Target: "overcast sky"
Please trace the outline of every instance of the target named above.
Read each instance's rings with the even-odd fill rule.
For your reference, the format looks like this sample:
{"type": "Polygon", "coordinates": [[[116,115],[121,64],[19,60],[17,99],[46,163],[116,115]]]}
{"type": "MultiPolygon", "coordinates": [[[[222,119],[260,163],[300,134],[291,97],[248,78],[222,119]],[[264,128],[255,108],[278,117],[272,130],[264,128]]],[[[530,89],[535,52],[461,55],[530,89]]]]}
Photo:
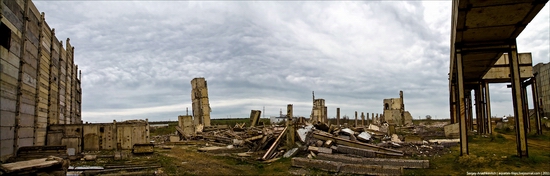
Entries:
{"type": "MultiPolygon", "coordinates": [[[[90,122],[109,122],[113,120],[142,119],[147,118],[151,121],[176,120],[178,115],[186,114],[186,106],[191,110],[190,81],[196,77],[205,77],[208,83],[212,118],[248,117],[252,109],[261,110],[265,105],[265,117],[279,115],[279,109],[286,111],[286,104],[294,104],[294,115],[310,117],[312,105],[311,91],[315,91],[315,98],[325,98],[330,118],[335,116],[336,108],[340,106],[342,115],[353,116],[354,111],[374,113],[382,113],[382,103],[384,98],[398,98],[400,89],[404,91],[405,108],[416,118],[428,115],[439,118],[449,118],[449,99],[447,73],[449,72],[451,1],[389,1],[346,2],[336,1],[323,2],[311,1],[304,2],[288,1],[201,2],[167,1],[158,2],[136,1],[35,1],[37,8],[45,13],[49,26],[56,29],[56,37],[64,42],[67,37],[75,48],[75,62],[82,71],[82,85],[83,93],[82,120],[90,122]]],[[[549,30],[549,9],[547,4],[518,38],[518,51],[533,53],[533,63],[549,62],[550,39],[549,30]]],[[[510,90],[503,83],[490,86],[493,115],[513,114],[510,90]]]]}

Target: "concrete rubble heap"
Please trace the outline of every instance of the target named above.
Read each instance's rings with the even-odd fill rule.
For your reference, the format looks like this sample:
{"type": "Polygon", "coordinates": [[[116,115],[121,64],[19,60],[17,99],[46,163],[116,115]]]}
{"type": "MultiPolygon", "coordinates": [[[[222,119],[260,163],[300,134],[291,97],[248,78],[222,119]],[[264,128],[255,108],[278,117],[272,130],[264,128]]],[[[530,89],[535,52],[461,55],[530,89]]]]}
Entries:
{"type": "MultiPolygon", "coordinates": [[[[175,145],[200,145],[197,151],[218,154],[231,154],[231,156],[252,158],[269,163],[282,158],[293,157],[292,166],[302,168],[315,168],[331,172],[346,174],[363,174],[388,175],[403,174],[403,168],[429,168],[429,160],[414,160],[405,158],[417,155],[436,155],[443,154],[449,151],[448,147],[456,145],[457,140],[437,140],[431,141],[415,140],[405,140],[403,135],[396,135],[397,130],[400,134],[421,135],[426,140],[437,138],[444,138],[444,132],[433,132],[423,125],[394,126],[390,129],[387,123],[367,123],[358,123],[352,126],[347,125],[331,124],[328,119],[324,119],[324,99],[313,99],[314,105],[312,116],[309,120],[294,117],[291,103],[287,108],[287,113],[284,125],[258,123],[261,111],[257,110],[251,110],[249,127],[244,123],[238,123],[233,126],[223,125],[214,125],[199,129],[193,127],[193,120],[190,115],[180,117],[176,136],[171,136],[168,144],[175,145]]],[[[364,122],[365,117],[363,112],[362,118],[364,122]]],[[[444,126],[438,124],[438,129],[444,126]]]]}

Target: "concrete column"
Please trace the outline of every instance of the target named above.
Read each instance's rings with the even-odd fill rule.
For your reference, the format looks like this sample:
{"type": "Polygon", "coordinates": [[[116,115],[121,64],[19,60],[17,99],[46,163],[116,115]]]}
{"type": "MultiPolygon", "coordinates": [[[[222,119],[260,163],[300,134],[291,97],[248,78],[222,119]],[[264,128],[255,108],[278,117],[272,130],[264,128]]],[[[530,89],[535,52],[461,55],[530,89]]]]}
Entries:
{"type": "Polygon", "coordinates": [[[328,123],[326,124],[330,123],[328,121],[328,113],[327,106],[324,106],[323,115],[323,119],[324,123],[328,123]]]}
{"type": "Polygon", "coordinates": [[[522,96],[523,107],[524,111],[523,110],[524,118],[524,122],[528,133],[531,132],[529,111],[528,106],[527,91],[526,86],[527,88],[527,82],[526,84],[521,86],[522,96]]]}
{"type": "Polygon", "coordinates": [[[356,110],[355,112],[355,127],[359,126],[358,125],[358,114],[356,110]]]}
{"type": "Polygon", "coordinates": [[[539,103],[538,102],[539,99],[538,96],[536,79],[534,77],[530,79],[532,80],[532,82],[531,86],[532,90],[532,96],[535,114],[535,122],[536,134],[538,135],[542,135],[542,129],[539,103]]]}
{"type": "Polygon", "coordinates": [[[338,108],[336,109],[337,113],[337,120],[336,118],[337,122],[337,125],[340,125],[340,108],[338,108]]]}
{"type": "Polygon", "coordinates": [[[362,123],[363,128],[365,125],[365,117],[364,112],[361,113],[362,123]]]}
{"type": "Polygon", "coordinates": [[[481,103],[480,110],[482,115],[480,116],[482,117],[481,121],[482,129],[481,133],[483,134],[487,134],[487,119],[488,119],[486,115],[486,99],[485,88],[485,84],[484,82],[480,82],[479,86],[480,88],[480,95],[481,103]]]}
{"type": "Polygon", "coordinates": [[[288,104],[287,107],[287,125],[288,129],[287,136],[287,143],[288,147],[293,147],[295,142],[295,132],[293,118],[293,106],[292,104],[288,104]]]}
{"type": "Polygon", "coordinates": [[[487,123],[487,129],[489,134],[492,134],[491,110],[490,102],[490,98],[489,83],[487,82],[485,82],[485,87],[486,105],[486,109],[487,123]]]}
{"type": "Polygon", "coordinates": [[[460,50],[455,51],[455,57],[457,65],[457,81],[458,93],[457,116],[459,121],[460,141],[460,154],[461,156],[469,154],[468,147],[467,131],[466,124],[466,119],[465,112],[461,111],[460,110],[461,107],[465,107],[465,95],[464,88],[463,67],[463,60],[462,55],[460,50]]]}
{"type": "Polygon", "coordinates": [[[508,52],[510,67],[510,74],[512,86],[512,93],[513,105],[516,127],[516,132],[517,152],[518,156],[523,157],[528,157],[527,141],[526,132],[526,128],[524,123],[523,108],[522,96],[520,95],[522,94],[520,78],[519,59],[518,60],[517,45],[515,39],[511,44],[508,52]]]}
{"type": "Polygon", "coordinates": [[[367,126],[370,125],[369,118],[369,114],[367,111],[366,116],[367,126]]]}
{"type": "MultiPolygon", "coordinates": [[[[451,124],[458,123],[456,113],[456,84],[452,83],[450,83],[450,98],[449,96],[450,102],[450,120],[451,124]]],[[[450,79],[452,79],[451,77],[450,79]]]]}
{"type": "Polygon", "coordinates": [[[375,115],[376,114],[372,113],[372,119],[371,119],[373,124],[375,124],[375,115]]]}
{"type": "Polygon", "coordinates": [[[475,99],[475,106],[476,114],[477,134],[481,135],[482,133],[483,128],[482,127],[482,119],[481,106],[482,108],[481,101],[481,91],[479,87],[479,86],[474,89],[475,99]]]}

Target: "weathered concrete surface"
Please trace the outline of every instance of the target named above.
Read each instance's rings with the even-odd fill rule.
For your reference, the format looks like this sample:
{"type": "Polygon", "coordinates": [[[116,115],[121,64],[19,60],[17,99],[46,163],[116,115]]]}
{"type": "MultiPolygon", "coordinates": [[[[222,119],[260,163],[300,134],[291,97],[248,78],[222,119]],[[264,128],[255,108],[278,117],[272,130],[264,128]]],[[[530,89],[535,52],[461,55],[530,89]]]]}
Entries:
{"type": "Polygon", "coordinates": [[[369,165],[392,166],[406,168],[429,168],[429,160],[419,160],[401,159],[379,158],[352,157],[346,156],[339,154],[327,154],[319,153],[316,159],[334,161],[338,162],[356,164],[369,165]]]}
{"type": "Polygon", "coordinates": [[[455,124],[451,124],[444,126],[444,132],[446,137],[449,138],[459,138],[459,124],[457,123],[453,123],[455,124]]]}
{"type": "Polygon", "coordinates": [[[324,160],[320,160],[310,159],[305,158],[293,157],[291,163],[292,161],[291,165],[295,167],[313,168],[325,171],[332,172],[339,172],[342,164],[341,162],[328,161],[324,160]]]}
{"type": "Polygon", "coordinates": [[[354,164],[348,164],[336,161],[320,160],[304,158],[294,157],[296,158],[292,158],[292,166],[295,167],[313,168],[325,171],[338,173],[345,174],[353,174],[376,175],[403,175],[403,167],[387,166],[372,165],[354,164]]]}
{"type": "Polygon", "coordinates": [[[376,152],[371,150],[358,148],[354,147],[351,147],[343,145],[339,145],[338,147],[337,145],[337,151],[341,153],[351,154],[359,156],[368,157],[373,158],[371,157],[376,157],[376,152]]]}
{"type": "Polygon", "coordinates": [[[206,127],[210,126],[210,114],[211,110],[209,102],[208,93],[207,83],[205,79],[206,78],[195,78],[191,81],[192,89],[191,96],[194,121],[194,125],[202,124],[206,127]]]}

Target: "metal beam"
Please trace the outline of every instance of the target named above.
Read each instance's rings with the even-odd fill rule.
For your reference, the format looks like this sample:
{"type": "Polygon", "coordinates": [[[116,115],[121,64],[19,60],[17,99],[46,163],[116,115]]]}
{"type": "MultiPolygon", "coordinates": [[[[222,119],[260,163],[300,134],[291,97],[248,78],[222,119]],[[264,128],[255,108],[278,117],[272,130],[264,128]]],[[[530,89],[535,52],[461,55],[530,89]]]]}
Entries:
{"type": "Polygon", "coordinates": [[[512,99],[513,101],[516,130],[517,153],[519,157],[528,157],[526,130],[524,119],[522,96],[520,77],[519,62],[517,49],[517,45],[515,39],[511,42],[513,43],[509,49],[509,58],[511,78],[512,88],[512,99]]]}
{"type": "Polygon", "coordinates": [[[463,74],[463,60],[462,55],[460,50],[455,51],[455,56],[457,63],[457,79],[458,91],[457,89],[458,94],[457,115],[459,119],[460,142],[460,154],[461,156],[469,154],[468,147],[467,131],[466,126],[466,121],[465,112],[460,110],[462,109],[460,108],[465,107],[464,85],[463,74]]]}

